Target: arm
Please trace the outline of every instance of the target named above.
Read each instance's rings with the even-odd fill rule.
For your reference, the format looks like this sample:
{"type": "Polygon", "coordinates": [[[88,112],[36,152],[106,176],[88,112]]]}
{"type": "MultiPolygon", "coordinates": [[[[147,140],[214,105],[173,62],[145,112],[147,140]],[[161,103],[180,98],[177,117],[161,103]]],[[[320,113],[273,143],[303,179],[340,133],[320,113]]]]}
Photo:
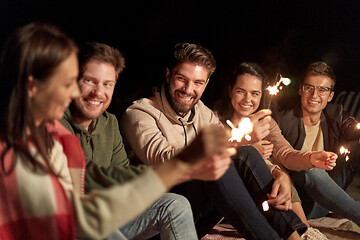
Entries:
{"type": "MultiPolygon", "coordinates": [[[[157,121],[168,121],[165,115],[163,115],[159,110],[159,117],[163,120],[158,120],[152,115],[139,109],[131,109],[124,112],[120,122],[121,131],[125,139],[140,160],[147,164],[153,165],[157,165],[165,161],[169,160],[174,156],[181,151],[181,147],[172,146],[159,128],[157,121]]],[[[166,132],[174,138],[179,140],[180,143],[184,144],[184,138],[177,136],[177,129],[167,129],[166,132]]],[[[170,127],[171,123],[168,124],[170,127]]]]}
{"type": "Polygon", "coordinates": [[[318,152],[302,152],[294,149],[290,144],[283,136],[279,127],[273,119],[270,123],[270,132],[269,137],[274,145],[273,155],[276,161],[284,165],[288,169],[295,171],[309,170],[314,167],[316,167],[327,170],[332,170],[335,165],[337,165],[333,161],[337,159],[337,155],[334,153],[322,151],[318,152]]]}
{"type": "Polygon", "coordinates": [[[291,183],[290,178],[287,173],[277,168],[274,168],[273,172],[272,170],[272,175],[275,180],[272,186],[272,191],[269,195],[268,193],[268,199],[269,197],[268,203],[272,205],[277,209],[286,211],[290,209],[292,205],[291,200],[291,183]]]}

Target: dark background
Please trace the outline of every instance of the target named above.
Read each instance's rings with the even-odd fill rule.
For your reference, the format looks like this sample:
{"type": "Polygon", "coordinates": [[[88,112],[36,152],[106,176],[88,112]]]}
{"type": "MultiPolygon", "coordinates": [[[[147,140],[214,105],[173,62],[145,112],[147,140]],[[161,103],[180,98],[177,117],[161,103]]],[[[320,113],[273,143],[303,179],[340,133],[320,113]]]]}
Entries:
{"type": "MultiPolygon", "coordinates": [[[[79,43],[86,41],[96,41],[103,42],[118,48],[125,55],[127,67],[121,76],[115,90],[111,112],[118,114],[134,100],[149,93],[152,87],[164,79],[165,56],[174,44],[181,41],[197,43],[206,47],[213,53],[218,63],[218,67],[203,96],[203,101],[211,107],[220,96],[227,67],[238,61],[253,61],[262,64],[270,79],[274,78],[277,72],[292,79],[293,83],[279,92],[282,98],[293,98],[297,92],[297,84],[305,67],[312,61],[323,60],[334,68],[338,80],[334,93],[344,90],[359,91],[360,53],[359,49],[360,33],[360,1],[356,0],[319,1],[313,0],[296,1],[288,0],[248,1],[197,1],[193,0],[143,1],[122,1],[118,0],[106,1],[68,1],[34,0],[30,1],[20,0],[0,0],[0,41],[1,45],[12,30],[31,21],[37,21],[54,23],[79,43]]],[[[289,104],[285,99],[283,103],[289,104]]]]}

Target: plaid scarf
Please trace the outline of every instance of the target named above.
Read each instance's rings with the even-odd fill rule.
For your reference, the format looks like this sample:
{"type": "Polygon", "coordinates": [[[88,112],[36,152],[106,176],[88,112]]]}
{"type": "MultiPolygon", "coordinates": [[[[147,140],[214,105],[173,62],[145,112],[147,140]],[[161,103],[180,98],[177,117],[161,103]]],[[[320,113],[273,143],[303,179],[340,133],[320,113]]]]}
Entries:
{"type": "MultiPolygon", "coordinates": [[[[55,175],[49,174],[37,174],[30,171],[25,167],[20,159],[16,159],[16,165],[14,170],[8,176],[0,171],[0,240],[4,240],[27,239],[31,240],[52,239],[75,239],[75,231],[72,206],[61,184],[55,175]]],[[[57,141],[61,143],[68,160],[68,165],[74,189],[82,195],[84,194],[85,160],[80,143],[77,137],[70,132],[57,121],[47,126],[49,131],[57,141]]],[[[9,167],[14,157],[14,152],[11,150],[7,152],[4,158],[5,167],[9,167]]],[[[5,143],[0,143],[0,154],[5,150],[5,143]]],[[[35,157],[36,152],[35,148],[31,147],[31,152],[35,157]]]]}

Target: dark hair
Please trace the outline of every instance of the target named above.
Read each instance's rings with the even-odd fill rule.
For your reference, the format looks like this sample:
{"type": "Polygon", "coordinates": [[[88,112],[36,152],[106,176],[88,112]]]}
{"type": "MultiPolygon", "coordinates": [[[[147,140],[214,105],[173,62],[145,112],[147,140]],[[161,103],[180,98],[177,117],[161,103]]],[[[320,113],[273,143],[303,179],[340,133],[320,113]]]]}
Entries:
{"type": "Polygon", "coordinates": [[[212,54],[209,50],[202,46],[194,44],[186,43],[179,43],[175,45],[174,53],[170,57],[168,64],[169,64],[169,69],[171,72],[173,68],[180,64],[188,62],[189,63],[193,63],[206,67],[208,71],[208,79],[213,74],[216,68],[216,62],[212,54]]]}
{"type": "Polygon", "coordinates": [[[101,62],[109,63],[114,66],[117,80],[119,74],[124,70],[125,66],[125,59],[122,54],[117,49],[102,43],[92,42],[87,42],[81,47],[78,55],[79,59],[79,79],[83,75],[85,66],[89,61],[94,60],[101,62]]]}
{"type": "Polygon", "coordinates": [[[326,64],[325,62],[317,61],[318,62],[314,62],[308,65],[307,69],[306,69],[301,83],[302,85],[305,78],[307,75],[324,76],[329,77],[331,80],[331,90],[333,90],[336,82],[336,78],[334,73],[333,68],[326,64]]]}
{"type": "Polygon", "coordinates": [[[30,154],[29,147],[30,142],[35,146],[38,152],[44,160],[48,163],[50,150],[53,146],[53,142],[43,123],[39,126],[36,126],[33,118],[33,108],[28,93],[28,83],[30,75],[36,81],[45,83],[56,70],[60,63],[67,59],[70,54],[77,51],[76,44],[67,36],[54,26],[46,24],[36,23],[31,23],[18,29],[12,33],[4,46],[0,59],[0,83],[1,81],[0,96],[1,101],[0,108],[0,138],[5,144],[5,149],[1,155],[1,159],[2,171],[6,174],[11,173],[16,164],[16,155],[20,156],[21,161],[33,171],[47,172],[48,168],[38,161],[30,154]],[[5,167],[4,156],[11,148],[14,152],[14,158],[9,167],[5,167]]]}
{"type": "MultiPolygon", "coordinates": [[[[258,64],[249,62],[243,62],[235,65],[229,72],[226,78],[226,87],[223,89],[225,97],[220,100],[220,103],[217,104],[215,108],[218,113],[220,118],[223,122],[232,117],[234,110],[231,104],[231,99],[229,94],[229,90],[233,88],[236,83],[238,76],[242,75],[247,74],[254,76],[260,79],[262,83],[262,92],[263,94],[265,89],[266,85],[266,76],[263,70],[258,64]]],[[[262,108],[264,104],[264,98],[262,97],[259,108],[258,110],[262,108]]]]}

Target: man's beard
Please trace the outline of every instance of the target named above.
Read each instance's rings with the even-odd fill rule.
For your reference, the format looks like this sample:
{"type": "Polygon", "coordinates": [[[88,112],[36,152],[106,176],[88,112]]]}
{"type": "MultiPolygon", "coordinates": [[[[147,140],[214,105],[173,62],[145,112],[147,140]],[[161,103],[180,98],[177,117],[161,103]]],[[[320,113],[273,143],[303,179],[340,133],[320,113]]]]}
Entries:
{"type": "Polygon", "coordinates": [[[107,109],[105,109],[97,114],[90,114],[92,115],[87,114],[82,104],[78,102],[72,101],[72,102],[69,107],[72,116],[81,121],[87,121],[96,119],[102,115],[106,110],[107,109]]]}
{"type": "MultiPolygon", "coordinates": [[[[166,91],[165,91],[167,99],[173,109],[178,115],[183,116],[187,114],[195,105],[198,101],[199,100],[194,101],[193,103],[189,105],[181,102],[177,100],[175,96],[174,97],[170,91],[170,87],[168,83],[166,86],[166,91]]],[[[175,91],[174,94],[176,94],[176,92],[179,92],[183,94],[187,94],[179,91],[175,91]]],[[[191,97],[193,97],[192,95],[191,97]]]]}

